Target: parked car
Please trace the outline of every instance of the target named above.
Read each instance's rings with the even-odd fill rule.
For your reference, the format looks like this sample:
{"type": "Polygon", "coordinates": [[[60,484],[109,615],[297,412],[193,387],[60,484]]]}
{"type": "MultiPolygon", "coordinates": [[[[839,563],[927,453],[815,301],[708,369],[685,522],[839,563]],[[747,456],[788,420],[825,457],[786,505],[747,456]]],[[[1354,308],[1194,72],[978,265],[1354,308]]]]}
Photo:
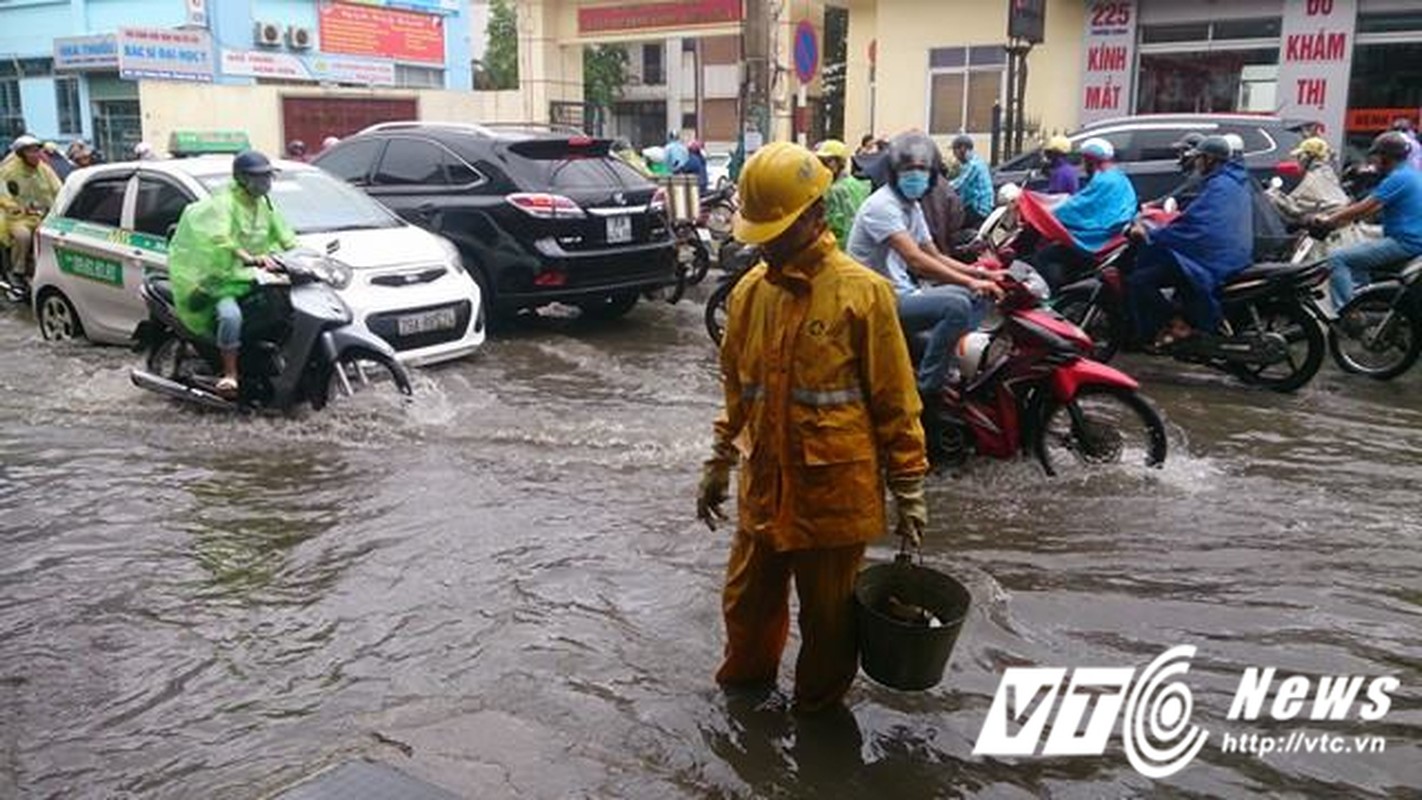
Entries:
{"type": "MultiPolygon", "coordinates": [[[[1175,114],[1171,115],[1144,115],[1100,121],[1087,126],[1069,135],[1074,148],[1087,138],[1102,137],[1114,146],[1119,167],[1130,178],[1142,202],[1162,198],[1182,183],[1175,143],[1191,132],[1207,135],[1237,134],[1243,139],[1245,161],[1251,173],[1264,184],[1275,175],[1278,164],[1290,158],[1289,154],[1302,138],[1292,127],[1301,123],[1276,117],[1236,114],[1175,114]]],[[[1012,182],[1030,189],[1045,189],[1048,181],[1041,171],[1044,162],[1039,150],[1018,156],[1002,165],[994,172],[994,185],[1012,182]]]]}
{"type": "Polygon", "coordinates": [[[723,188],[731,183],[729,175],[729,168],[732,154],[723,152],[707,153],[708,183],[711,189],[718,190],[723,188]]]}
{"type": "MultiPolygon", "coordinates": [[[[185,207],[230,182],[232,157],[210,156],[201,158],[109,164],[75,171],[64,185],[39,230],[33,298],[40,330],[46,339],[85,337],[96,342],[126,344],[148,312],[137,291],[146,272],[167,270],[167,243],[185,207]]],[[[282,160],[270,197],[296,231],[303,245],[325,251],[334,247],[334,257],[353,268],[353,281],[339,291],[355,316],[356,324],[387,341],[405,363],[424,364],[458,357],[474,351],[486,337],[480,290],[464,269],[457,251],[449,242],[405,222],[359,192],[315,168],[282,160]]]]}
{"type": "Polygon", "coordinates": [[[459,249],[491,309],[510,313],[558,301],[578,305],[588,316],[615,317],[629,312],[641,294],[675,284],[675,252],[658,187],[610,153],[611,141],[553,130],[498,128],[467,124],[401,122],[376,125],[348,138],[316,159],[314,164],[360,188],[405,219],[451,239],[459,249]]]}

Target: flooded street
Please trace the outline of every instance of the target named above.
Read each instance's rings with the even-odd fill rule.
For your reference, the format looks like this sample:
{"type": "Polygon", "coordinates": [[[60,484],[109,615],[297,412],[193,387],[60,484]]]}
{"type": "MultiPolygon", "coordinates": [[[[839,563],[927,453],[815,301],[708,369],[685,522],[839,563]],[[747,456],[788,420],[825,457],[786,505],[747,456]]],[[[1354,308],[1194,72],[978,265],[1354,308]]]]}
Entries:
{"type": "MultiPolygon", "coordinates": [[[[730,532],[710,533],[694,519],[695,488],[720,396],[699,302],[640,305],[626,320],[599,328],[542,321],[492,339],[473,359],[418,373],[415,400],[405,409],[392,396],[298,419],[238,419],[193,413],[129,386],[127,370],[137,357],[120,349],[45,345],[24,312],[0,313],[0,798],[258,798],[333,763],[374,758],[470,798],[985,797],[1217,796],[1418,797],[1422,775],[1422,367],[1390,385],[1344,376],[1332,364],[1298,396],[1278,396],[1160,362],[1124,361],[1166,417],[1173,450],[1160,473],[1111,472],[1082,481],[1051,481],[1034,462],[973,462],[964,475],[932,477],[926,562],[965,581],[975,601],[942,685],[921,695],[890,692],[861,676],[849,698],[853,719],[812,722],[727,701],[711,682],[722,644],[719,593],[730,532]],[[1174,645],[1192,645],[1193,718],[1211,737],[1192,765],[1159,783],[1135,772],[1115,736],[1104,757],[1000,759],[972,755],[1003,670],[1008,666],[1142,667],[1174,645]],[[1225,719],[1243,671],[1273,666],[1283,675],[1396,677],[1401,683],[1383,720],[1276,722],[1225,719]],[[1385,738],[1383,753],[1255,755],[1221,750],[1223,734],[1295,732],[1385,738]]],[[[887,539],[870,549],[871,561],[893,556],[887,539]]]]}

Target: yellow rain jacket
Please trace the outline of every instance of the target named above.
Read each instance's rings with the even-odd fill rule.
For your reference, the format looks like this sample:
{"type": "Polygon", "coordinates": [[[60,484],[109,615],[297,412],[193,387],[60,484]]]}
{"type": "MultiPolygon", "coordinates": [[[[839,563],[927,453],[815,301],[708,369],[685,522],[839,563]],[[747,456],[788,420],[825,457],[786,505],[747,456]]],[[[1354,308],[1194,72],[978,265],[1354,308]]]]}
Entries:
{"type": "Polygon", "coordinates": [[[884,478],[923,475],[928,467],[920,418],[922,407],[890,283],[840,252],[829,231],[776,274],[760,263],[732,291],[721,356],[726,408],[715,424],[715,452],[727,460],[739,453],[739,529],[781,551],[846,546],[874,540],[885,531],[884,478]]]}
{"type": "Polygon", "coordinates": [[[179,317],[190,330],[201,335],[212,335],[215,325],[215,308],[219,300],[228,297],[240,299],[252,290],[256,270],[243,265],[236,252],[240,249],[255,257],[293,248],[297,245],[296,235],[267,197],[254,200],[234,182],[208,198],[192,203],[184,210],[169,246],[168,260],[169,272],[179,317]]]}
{"type": "Polygon", "coordinates": [[[9,225],[14,224],[24,224],[33,227],[37,225],[41,215],[30,213],[28,209],[32,207],[47,209],[51,207],[60,189],[62,182],[50,166],[42,161],[33,169],[16,154],[10,154],[0,164],[0,208],[4,213],[3,223],[0,223],[0,244],[8,244],[10,238],[9,225]],[[14,191],[10,191],[13,183],[14,191]]]}

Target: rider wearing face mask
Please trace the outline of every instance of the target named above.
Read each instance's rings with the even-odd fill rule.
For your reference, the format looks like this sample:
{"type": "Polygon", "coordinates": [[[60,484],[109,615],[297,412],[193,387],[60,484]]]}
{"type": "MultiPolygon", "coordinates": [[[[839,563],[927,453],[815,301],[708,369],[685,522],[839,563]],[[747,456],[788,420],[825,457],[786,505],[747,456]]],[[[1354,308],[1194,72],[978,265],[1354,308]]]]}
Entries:
{"type": "Polygon", "coordinates": [[[233,182],[206,199],[190,204],[184,211],[169,247],[169,270],[179,317],[192,333],[215,336],[222,359],[223,374],[216,387],[219,393],[235,397],[238,389],[238,359],[243,318],[239,301],[250,293],[256,283],[254,268],[275,269],[268,254],[296,247],[297,237],[268,197],[276,169],[261,152],[249,151],[239,154],[233,161],[233,182]]]}
{"type": "Polygon", "coordinates": [[[888,159],[888,181],[870,196],[859,210],[849,237],[848,255],[891,280],[897,295],[900,321],[908,334],[931,329],[932,334],[918,371],[918,386],[928,406],[937,398],[950,363],[952,351],[958,339],[978,322],[987,307],[978,297],[1001,297],[1002,292],[987,271],[957,261],[943,254],[934,244],[919,201],[927,193],[936,177],[937,147],[924,133],[911,132],[898,135],[890,144],[888,159]]]}

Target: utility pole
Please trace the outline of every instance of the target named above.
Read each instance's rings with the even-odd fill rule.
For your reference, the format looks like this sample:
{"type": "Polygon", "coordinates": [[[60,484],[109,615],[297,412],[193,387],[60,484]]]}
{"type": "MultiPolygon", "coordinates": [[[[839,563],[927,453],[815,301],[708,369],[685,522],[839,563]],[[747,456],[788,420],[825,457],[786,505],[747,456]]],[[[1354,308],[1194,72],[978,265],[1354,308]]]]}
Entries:
{"type": "Polygon", "coordinates": [[[768,0],[745,0],[742,47],[744,74],[741,89],[741,136],[747,137],[745,143],[747,155],[770,136],[770,91],[771,83],[770,44],[771,20],[768,0]]]}

